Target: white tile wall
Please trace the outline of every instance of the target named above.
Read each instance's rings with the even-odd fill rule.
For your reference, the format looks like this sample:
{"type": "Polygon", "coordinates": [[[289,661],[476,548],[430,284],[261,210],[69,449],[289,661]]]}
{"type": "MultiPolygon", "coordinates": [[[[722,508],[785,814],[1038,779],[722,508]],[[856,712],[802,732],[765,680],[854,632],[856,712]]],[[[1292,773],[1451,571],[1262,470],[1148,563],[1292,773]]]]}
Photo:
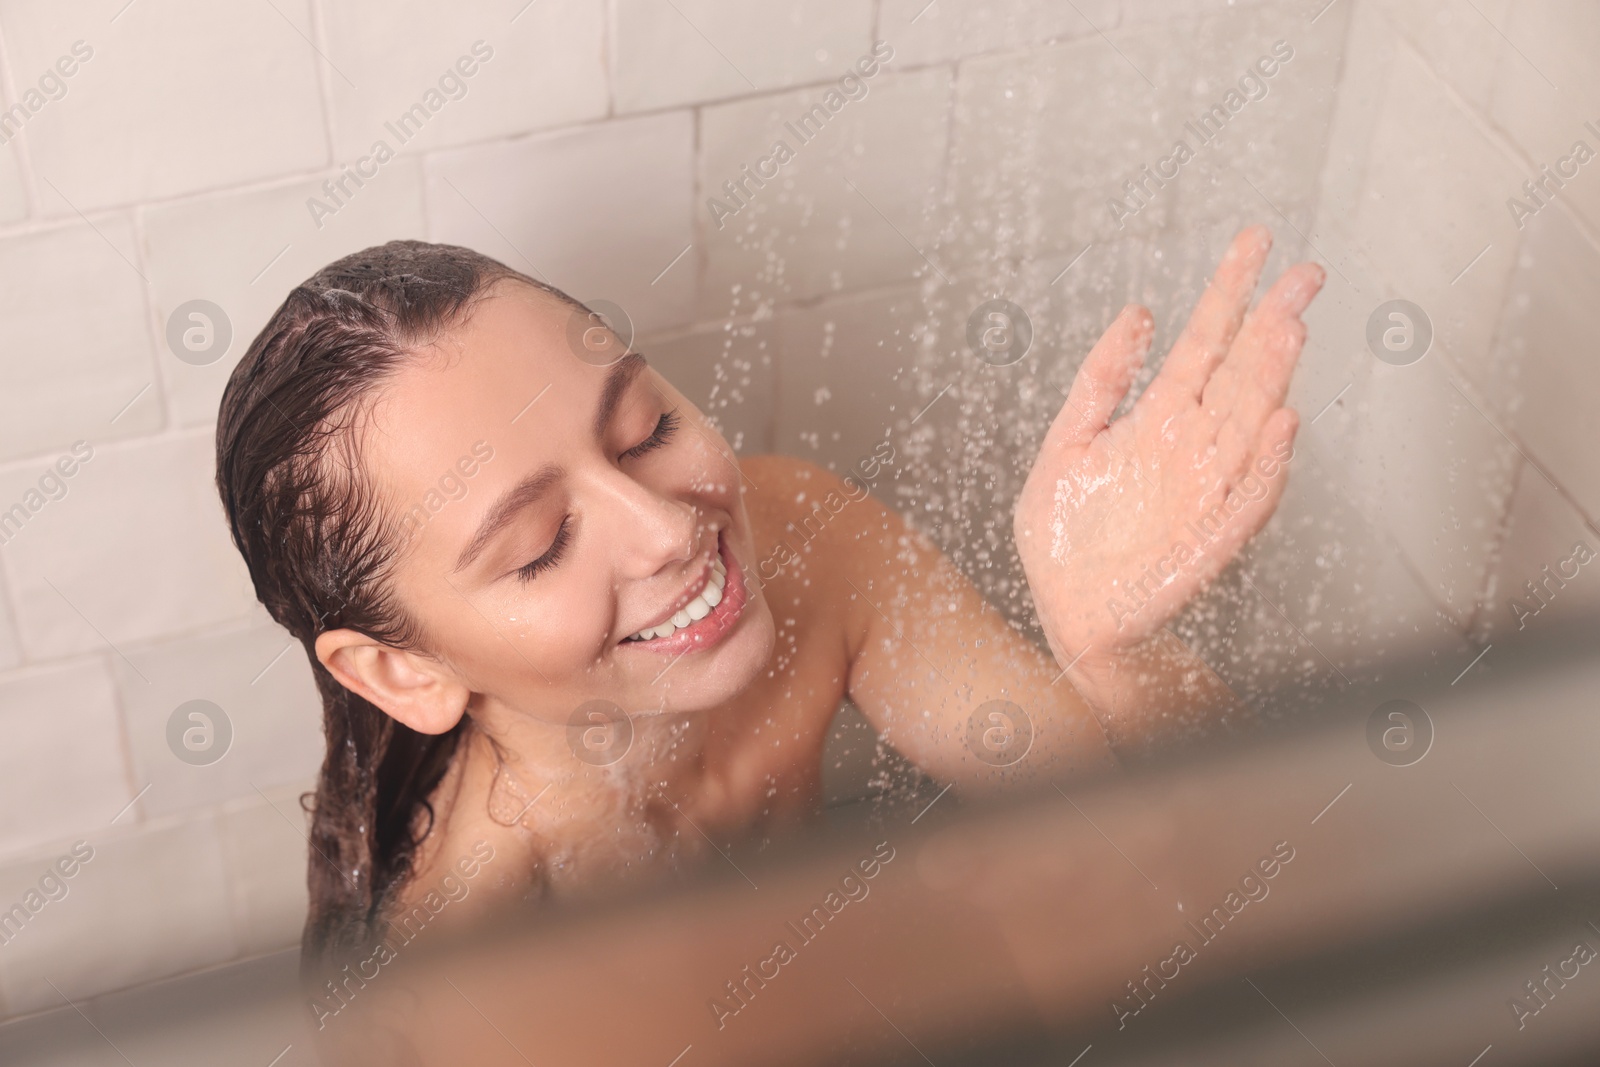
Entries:
{"type": "Polygon", "coordinates": [[[1369,145],[1379,113],[1388,96],[1389,73],[1394,64],[1394,53],[1401,38],[1385,17],[1380,3],[1366,2],[1351,5],[1340,79],[1332,119],[1326,131],[1327,148],[1319,184],[1315,230],[1320,249],[1342,264],[1355,260],[1360,252],[1351,238],[1349,220],[1359,206],[1370,158],[1369,145]]]}
{"type": "Polygon", "coordinates": [[[1478,0],[1472,5],[1458,4],[1445,0],[1383,0],[1378,5],[1390,29],[1417,50],[1443,81],[1455,89],[1468,103],[1482,112],[1488,109],[1500,54],[1506,50],[1499,29],[1507,25],[1507,14],[1519,6],[1508,0],[1478,0]]]}
{"type": "Polygon", "coordinates": [[[655,369],[702,411],[741,455],[773,452],[771,418],[776,398],[777,345],[771,321],[706,326],[656,337],[642,337],[637,345],[655,369]]]}
{"type": "Polygon", "coordinates": [[[916,359],[923,307],[913,287],[902,286],[868,294],[843,298],[782,315],[778,321],[781,354],[774,431],[775,451],[808,459],[843,474],[868,457],[899,423],[917,414],[907,406],[914,400],[906,370],[916,359]]]}
{"type": "Polygon", "coordinates": [[[1519,473],[1517,489],[1511,505],[1506,536],[1476,627],[1485,640],[1550,632],[1573,619],[1600,612],[1600,608],[1600,543],[1600,534],[1557,486],[1526,464],[1519,473]],[[1531,594],[1526,585],[1531,581],[1536,588],[1531,594]]]}
{"type": "MultiPolygon", "coordinates": [[[[1580,0],[1552,0],[1539,4],[1507,4],[1504,17],[1494,19],[1510,44],[1499,49],[1490,113],[1496,124],[1509,133],[1526,155],[1529,165],[1518,180],[1534,177],[1541,165],[1551,164],[1571,150],[1575,140],[1585,140],[1591,149],[1600,151],[1600,137],[1584,127],[1585,121],[1600,125],[1600,74],[1591,45],[1600,31],[1600,8],[1580,0]]],[[[1560,193],[1591,226],[1600,226],[1600,176],[1592,162],[1560,193]]]]}
{"type": "Polygon", "coordinates": [[[307,911],[308,816],[299,805],[299,795],[314,789],[314,780],[309,780],[265,791],[266,798],[256,795],[223,808],[217,815],[217,831],[222,844],[223,862],[229,886],[232,921],[238,951],[245,956],[298,946],[307,911]]]}
{"type": "Polygon", "coordinates": [[[1158,230],[1168,223],[1176,201],[1170,183],[1139,213],[1118,220],[1108,204],[1140,170],[1169,154],[1189,110],[1194,55],[1187,42],[1198,30],[1197,20],[1112,32],[1109,42],[1098,35],[1025,52],[977,58],[960,63],[952,128],[950,199],[954,206],[945,219],[943,240],[959,270],[978,269],[1000,257],[1081,251],[1088,242],[1158,230]],[[1085,84],[1100,87],[1094,94],[1082,91],[1085,84]]]}
{"type": "MultiPolygon", "coordinates": [[[[1287,492],[1276,517],[1248,553],[1248,575],[1256,590],[1245,586],[1237,592],[1254,602],[1266,597],[1272,604],[1256,604],[1255,613],[1277,635],[1279,655],[1286,650],[1298,659],[1307,674],[1336,689],[1381,679],[1394,668],[1411,665],[1426,653],[1445,658],[1466,648],[1459,623],[1442,611],[1425,577],[1416,571],[1386,525],[1361,513],[1359,491],[1352,487],[1338,450],[1325,447],[1315,435],[1303,435],[1297,442],[1287,492]]],[[[1236,647],[1245,651],[1238,669],[1258,676],[1247,684],[1271,686],[1276,682],[1266,664],[1254,662],[1252,639],[1242,638],[1236,647]]]]}
{"type": "Polygon", "coordinates": [[[607,113],[603,0],[503,0],[468,6],[443,5],[422,0],[343,0],[323,6],[329,65],[327,76],[335,161],[346,164],[371,151],[379,139],[398,151],[426,150],[600,118],[607,113]],[[427,110],[426,121],[418,111],[419,132],[398,122],[401,115],[420,103],[427,110]],[[468,77],[450,77],[452,72],[475,71],[468,77]]]}
{"type": "Polygon", "coordinates": [[[1401,43],[1394,50],[1386,97],[1369,143],[1365,183],[1352,220],[1352,240],[1367,261],[1376,265],[1388,291],[1371,294],[1372,305],[1395,296],[1411,300],[1429,312],[1437,338],[1472,376],[1482,375],[1507,278],[1515,256],[1516,234],[1503,203],[1524,178],[1520,167],[1507,157],[1477,117],[1464,110],[1409,45],[1401,43]]]}
{"type": "Polygon", "coordinates": [[[115,656],[115,672],[138,787],[151,786],[140,802],[141,814],[153,816],[216,804],[239,797],[259,799],[261,791],[314,777],[322,757],[321,706],[303,648],[258,609],[248,624],[216,629],[185,639],[170,639],[144,649],[127,649],[127,660],[115,656]],[[195,767],[176,758],[167,744],[168,720],[179,706],[196,699],[208,700],[222,709],[232,727],[231,745],[220,761],[195,767]]]}
{"type": "Polygon", "coordinates": [[[123,9],[126,0],[101,0],[67,7],[44,0],[15,0],[0,7],[0,24],[16,89],[32,85],[81,39],[93,53],[66,82],[67,92],[28,119],[24,133],[47,214],[73,217],[75,212],[181,194],[305,169],[328,161],[318,90],[317,52],[311,42],[310,0],[285,0],[236,8],[200,0],[175,0],[123,9]]]}
{"type": "MultiPolygon", "coordinates": [[[[265,1067],[312,1067],[326,1060],[317,1054],[312,1016],[296,982],[297,953],[278,952],[229,969],[187,976],[149,988],[100,997],[90,1002],[87,1011],[105,1033],[136,1064],[159,1064],[163,1067],[210,1067],[220,1061],[259,1064],[265,1067]],[[183,1026],[152,1025],[152,1021],[166,1018],[176,1011],[183,1011],[183,1026]]],[[[107,1067],[127,1067],[127,1061],[115,1052],[107,1067]]],[[[104,1049],[108,1043],[90,1030],[89,1034],[104,1049]]],[[[99,1067],[100,1059],[87,1061],[99,1067]]]]}
{"type": "Polygon", "coordinates": [[[4,577],[3,568],[0,568],[0,671],[8,670],[17,666],[22,662],[23,655],[20,640],[10,606],[10,599],[4,577]]]}
{"type": "Polygon", "coordinates": [[[198,366],[178,359],[167,347],[164,335],[158,343],[163,385],[175,424],[185,426],[213,424],[227,376],[291,288],[337,257],[389,240],[425,237],[420,162],[398,157],[359,188],[347,183],[353,192],[333,215],[313,214],[308,202],[329,203],[322,184],[337,177],[334,171],[271,186],[160,205],[145,210],[143,217],[155,317],[163,327],[179,304],[202,298],[221,306],[230,320],[234,338],[227,352],[213,363],[198,366]]]}
{"type": "Polygon", "coordinates": [[[865,97],[842,101],[826,122],[800,128],[800,118],[828,102],[826,87],[757,97],[705,107],[701,115],[699,171],[693,220],[706,245],[706,280],[700,306],[704,319],[736,314],[741,303],[796,300],[842,290],[859,290],[935,272],[923,256],[941,262],[934,241],[933,209],[942,186],[951,77],[947,67],[897,74],[892,63],[865,82],[865,97]],[[778,173],[739,207],[723,187],[771,155],[778,173]],[[716,219],[706,202],[713,197],[737,213],[716,219]],[[794,156],[778,167],[774,154],[781,140],[794,156]],[[806,135],[804,140],[785,124],[792,123],[806,135]]]}
{"type": "MultiPolygon", "coordinates": [[[[0,153],[0,510],[20,500],[73,439],[90,440],[96,457],[0,551],[0,718],[18,741],[0,761],[0,903],[25,890],[64,841],[93,836],[99,858],[0,960],[0,1015],[49,1007],[47,976],[77,998],[295,943],[305,910],[303,815],[296,803],[320,756],[318,710],[301,652],[260,615],[213,498],[211,426],[224,378],[288,288],[337,255],[391,238],[420,236],[472,245],[586,298],[620,303],[655,363],[748,453],[774,448],[845,468],[895,427],[903,476],[879,495],[915,508],[1005,606],[1020,601],[993,573],[1012,467],[1037,439],[1089,344],[1126,299],[1154,307],[1162,351],[1237,224],[1266,220],[1280,238],[1271,270],[1309,254],[1331,266],[1292,399],[1303,415],[1302,466],[1268,536],[1185,618],[1228,678],[1253,697],[1313,695],[1344,683],[1379,684],[1396,658],[1418,647],[1459,668],[1504,623],[1507,592],[1554,558],[1600,514],[1600,475],[1588,437],[1600,214],[1600,162],[1520,231],[1504,200],[1595,119],[1597,14],[1580,0],[1518,5],[1507,0],[1163,1],[800,0],[759,6],[724,0],[496,0],[478,5],[297,0],[251,5],[0,0],[0,96],[12,104],[79,38],[95,53],[0,153]],[[1280,37],[1297,55],[1153,204],[1116,228],[1107,200],[1280,37]],[[962,334],[972,306],[1002,291],[1033,314],[1036,350],[1014,368],[977,367],[962,334]],[[1439,333],[1434,353],[1409,369],[1379,365],[1362,340],[1376,302],[1398,294],[1425,305],[1439,333]],[[306,203],[414,103],[436,103],[422,132],[318,227],[306,203]],[[207,769],[180,765],[164,747],[164,717],[191,695],[223,704],[237,729],[230,755],[207,769]],[[165,350],[165,317],[192,297],[221,304],[235,333],[222,360],[194,368],[165,350]],[[878,37],[896,58],[807,145],[784,132],[878,37]],[[719,230],[705,202],[783,135],[797,156],[719,230]],[[494,50],[457,99],[429,100],[448,66],[480,39],[494,50]],[[948,385],[910,433],[905,423],[948,385]]],[[[1538,625],[1592,603],[1579,579],[1538,625]]]]}
{"type": "Polygon", "coordinates": [[[1499,379],[1495,384],[1516,407],[1505,423],[1528,451],[1590,515],[1600,515],[1600,457],[1595,448],[1592,408],[1588,402],[1600,387],[1600,370],[1592,356],[1600,328],[1600,309],[1593,297],[1600,289],[1600,252],[1562,205],[1545,208],[1529,222],[1522,239],[1516,270],[1509,283],[1507,300],[1492,363],[1499,379]]]}
{"type": "MultiPolygon", "coordinates": [[[[136,835],[114,834],[108,826],[101,833],[79,835],[93,848],[93,856],[68,882],[69,894],[44,906],[0,953],[0,988],[11,1013],[31,1012],[59,1006],[62,1001],[50,982],[75,1001],[142,981],[171,976],[237,956],[229,919],[229,900],[214,816],[209,815],[146,830],[136,835]]],[[[21,899],[51,863],[70,848],[70,842],[52,851],[43,850],[0,867],[0,899],[10,904],[21,899]]]]}
{"type": "Polygon", "coordinates": [[[296,984],[297,953],[279,952],[224,970],[214,970],[76,1003],[82,1012],[63,1004],[49,1012],[0,1027],[0,1061],[32,1067],[127,1067],[128,1062],[176,1067],[209,1067],[219,1062],[238,1062],[285,1067],[314,1067],[318,1062],[309,1012],[296,984]],[[165,1025],[178,1012],[183,1025],[165,1025]]]}
{"type": "Polygon", "coordinates": [[[1486,417],[1484,399],[1456,382],[1440,351],[1406,368],[1380,364],[1346,396],[1359,413],[1345,464],[1362,507],[1375,523],[1392,531],[1416,569],[1427,579],[1438,602],[1464,627],[1470,620],[1484,582],[1510,494],[1517,456],[1515,449],[1486,417]]]}
{"type": "Polygon", "coordinates": [[[1119,14],[1117,0],[1088,0],[1072,4],[1040,4],[1017,0],[990,2],[980,0],[882,0],[877,34],[893,44],[898,62],[906,66],[955,59],[991,51],[1017,49],[1054,40],[1088,36],[1116,27],[1119,14]]]}
{"type": "Polygon", "coordinates": [[[615,0],[613,73],[617,112],[650,110],[783,88],[793,85],[837,79],[871,47],[873,8],[856,0],[801,0],[784,6],[753,4],[737,0],[680,0],[669,5],[647,0],[615,0]]]}
{"type": "Polygon", "coordinates": [[[1198,56],[1186,117],[1195,122],[1234,90],[1247,100],[1210,141],[1201,146],[1197,135],[1174,131],[1196,149],[1198,158],[1185,166],[1173,192],[1178,220],[1184,225],[1233,213],[1243,204],[1291,237],[1293,231],[1281,218],[1286,214],[1302,230],[1308,228],[1307,214],[1317,198],[1317,185],[1344,56],[1349,10],[1343,3],[1327,10],[1315,23],[1307,22],[1300,4],[1273,3],[1236,7],[1200,19],[1195,51],[1198,56]],[[1264,57],[1271,59],[1278,41],[1292,49],[1292,58],[1279,64],[1271,78],[1260,78],[1256,63],[1264,57]],[[1265,90],[1259,100],[1246,94],[1262,92],[1248,76],[1254,74],[1265,90]]]}
{"type": "MultiPolygon", "coordinates": [[[[1117,24],[1125,27],[1156,22],[1164,22],[1216,12],[1221,5],[1204,0],[1117,0],[1117,24]]],[[[1260,0],[1235,0],[1235,4],[1256,2],[1260,0]]],[[[1096,20],[1102,30],[1106,28],[1105,23],[1096,20]]]]}
{"type": "MultiPolygon", "coordinates": [[[[134,795],[125,762],[122,728],[112,679],[104,658],[100,656],[17,672],[0,681],[0,717],[9,738],[6,771],[0,778],[0,855],[9,858],[38,845],[75,835],[105,832],[134,795]]],[[[128,814],[118,820],[125,825],[132,821],[128,814]]]]}
{"type": "MultiPolygon", "coordinates": [[[[208,430],[115,445],[100,445],[69,482],[67,496],[44,506],[2,550],[25,652],[33,659],[111,652],[123,645],[181,634],[246,615],[255,603],[243,562],[230,542],[214,487],[214,442],[208,430]]],[[[0,470],[0,500],[20,500],[39,476],[32,464],[16,464],[0,470]]]]}
{"type": "Polygon", "coordinates": [[[1520,233],[1504,205],[1529,172],[1526,153],[1505,133],[1517,131],[1487,112],[1517,47],[1489,23],[1509,12],[1498,4],[1456,13],[1432,4],[1367,3],[1354,8],[1348,56],[1319,201],[1314,239],[1346,266],[1350,293],[1315,310],[1313,329],[1342,336],[1352,359],[1349,390],[1327,419],[1322,435],[1340,446],[1368,519],[1389,529],[1450,617],[1464,627],[1479,615],[1511,501],[1513,475],[1530,435],[1546,434],[1549,462],[1566,465],[1578,493],[1586,451],[1572,440],[1571,379],[1585,374],[1584,363],[1556,355],[1581,338],[1588,301],[1575,295],[1593,273],[1593,234],[1579,234],[1559,207],[1547,209],[1520,233]],[[1434,350],[1419,364],[1389,368],[1365,353],[1365,318],[1391,296],[1413,300],[1427,310],[1435,332],[1434,350]],[[1486,52],[1492,78],[1466,61],[1486,52]],[[1544,406],[1536,415],[1527,410],[1535,392],[1544,406]],[[1494,43],[1457,15],[1483,25],[1494,43]]]}
{"type": "Polygon", "coordinates": [[[0,461],[66,449],[77,438],[98,442],[148,433],[161,426],[162,410],[160,388],[140,392],[155,383],[155,365],[147,318],[146,297],[132,225],[125,216],[101,216],[90,222],[76,220],[43,229],[0,237],[0,320],[6,324],[6,358],[0,362],[0,391],[7,399],[5,417],[0,420],[0,461]]]}
{"type": "Polygon", "coordinates": [[[427,198],[431,239],[476,247],[585,301],[605,299],[625,309],[637,331],[656,330],[688,321],[692,311],[697,251],[677,259],[695,241],[689,214],[692,192],[693,118],[680,111],[617,120],[603,124],[440,153],[427,162],[427,198]]]}
{"type": "Polygon", "coordinates": [[[27,209],[26,196],[19,159],[19,141],[12,141],[0,149],[0,225],[18,221],[26,215],[27,209]]]}

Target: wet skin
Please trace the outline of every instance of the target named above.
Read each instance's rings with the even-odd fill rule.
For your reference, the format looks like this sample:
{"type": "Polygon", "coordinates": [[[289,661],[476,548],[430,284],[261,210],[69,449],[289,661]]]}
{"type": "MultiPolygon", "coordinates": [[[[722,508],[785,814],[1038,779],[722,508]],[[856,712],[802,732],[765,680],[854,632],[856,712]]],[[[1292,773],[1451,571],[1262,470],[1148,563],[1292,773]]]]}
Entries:
{"type": "Polygon", "coordinates": [[[481,839],[496,852],[462,917],[497,899],[576,894],[667,873],[744,833],[771,833],[818,810],[823,742],[841,700],[848,695],[887,740],[936,779],[968,792],[1002,788],[1023,779],[1113,769],[1122,758],[1240,711],[1228,688],[1163,627],[1269,517],[1286,479],[1233,514],[1218,560],[1190,570],[1122,627],[1090,615],[1119,580],[1153,563],[1185,522],[1234,494],[1253,457],[1294,436],[1294,413],[1281,405],[1305,333],[1298,317],[1322,282],[1318,267],[1292,268],[1247,315],[1269,240],[1261,227],[1240,233],[1161,373],[1127,416],[1107,425],[1148,345],[1149,312],[1129,306],[1085,361],[1020,498],[1015,529],[1053,658],[1011,627],[933,545],[877,501],[811,464],[778,456],[737,459],[719,433],[664,378],[620,347],[577,359],[569,341],[570,310],[528,287],[502,282],[460,323],[387,381],[360,428],[361,459],[391,516],[400,516],[480,441],[494,448],[460,497],[433,514],[401,552],[390,582],[396,599],[424,631],[423,649],[393,649],[347,629],[320,635],[316,652],[342,682],[415,730],[439,734],[468,714],[473,725],[431,800],[436,816],[399,904],[411,905],[481,839]],[[968,747],[968,720],[996,698],[1026,708],[1035,733],[1024,760],[998,768],[968,747]],[[728,572],[721,601],[702,620],[670,637],[631,642],[709,585],[718,558],[728,572]],[[1044,532],[1054,523],[1087,540],[1133,511],[1144,517],[1109,550],[1057,559],[1044,532]],[[846,501],[792,559],[780,550],[820,497],[846,501]],[[1063,482],[1108,488],[1063,516],[1055,492],[1063,482]],[[626,710],[631,737],[619,758],[621,726],[573,715],[609,704],[626,710]]]}

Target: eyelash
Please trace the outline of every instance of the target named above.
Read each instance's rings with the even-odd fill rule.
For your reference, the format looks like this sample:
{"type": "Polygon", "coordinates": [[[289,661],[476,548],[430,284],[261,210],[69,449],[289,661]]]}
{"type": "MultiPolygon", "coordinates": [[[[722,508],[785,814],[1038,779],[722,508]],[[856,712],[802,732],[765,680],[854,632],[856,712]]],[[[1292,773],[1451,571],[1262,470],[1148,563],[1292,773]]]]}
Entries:
{"type": "Polygon", "coordinates": [[[636,458],[667,444],[679,429],[679,421],[677,413],[674,409],[663,414],[659,420],[653,433],[641,443],[622,453],[623,457],[636,458]]]}
{"type": "Polygon", "coordinates": [[[516,573],[520,581],[524,583],[531,581],[539,574],[559,563],[570,541],[569,516],[563,518],[550,548],[540,557],[522,566],[516,573]]]}
{"type": "MultiPolygon", "coordinates": [[[[558,564],[570,542],[570,515],[563,518],[551,546],[543,555],[519,568],[516,573],[521,582],[530,582],[538,575],[558,564]]],[[[622,454],[626,457],[637,458],[668,443],[680,427],[677,411],[668,411],[662,415],[650,437],[622,454]]]]}

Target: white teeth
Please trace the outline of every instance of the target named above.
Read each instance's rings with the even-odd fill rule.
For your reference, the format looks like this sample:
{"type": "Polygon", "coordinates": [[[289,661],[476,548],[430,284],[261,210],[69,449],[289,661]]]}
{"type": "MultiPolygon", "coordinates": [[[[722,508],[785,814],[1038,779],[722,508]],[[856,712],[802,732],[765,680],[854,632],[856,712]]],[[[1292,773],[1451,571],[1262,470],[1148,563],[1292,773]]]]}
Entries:
{"type": "Polygon", "coordinates": [[[632,641],[650,640],[667,636],[707,616],[723,600],[726,580],[726,568],[719,557],[713,561],[712,572],[706,586],[701,593],[676,613],[671,619],[657,627],[639,632],[626,639],[632,641]]]}

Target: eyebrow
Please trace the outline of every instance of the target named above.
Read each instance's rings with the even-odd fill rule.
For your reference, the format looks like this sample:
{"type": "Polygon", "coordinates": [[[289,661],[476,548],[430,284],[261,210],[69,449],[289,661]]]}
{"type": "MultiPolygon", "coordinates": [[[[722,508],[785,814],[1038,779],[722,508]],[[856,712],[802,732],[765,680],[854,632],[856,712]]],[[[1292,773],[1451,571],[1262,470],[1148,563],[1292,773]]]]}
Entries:
{"type": "Polygon", "coordinates": [[[613,366],[604,385],[593,425],[595,438],[602,437],[625,391],[632,382],[646,367],[645,357],[640,352],[631,351],[613,366]]]}
{"type": "MultiPolygon", "coordinates": [[[[502,529],[509,525],[518,513],[533,503],[564,475],[564,469],[554,464],[546,464],[505,492],[492,506],[472,539],[460,553],[453,569],[455,574],[466,569],[502,529]]],[[[602,437],[628,386],[648,364],[640,352],[630,352],[613,366],[604,384],[593,424],[595,437],[602,437]]]]}

